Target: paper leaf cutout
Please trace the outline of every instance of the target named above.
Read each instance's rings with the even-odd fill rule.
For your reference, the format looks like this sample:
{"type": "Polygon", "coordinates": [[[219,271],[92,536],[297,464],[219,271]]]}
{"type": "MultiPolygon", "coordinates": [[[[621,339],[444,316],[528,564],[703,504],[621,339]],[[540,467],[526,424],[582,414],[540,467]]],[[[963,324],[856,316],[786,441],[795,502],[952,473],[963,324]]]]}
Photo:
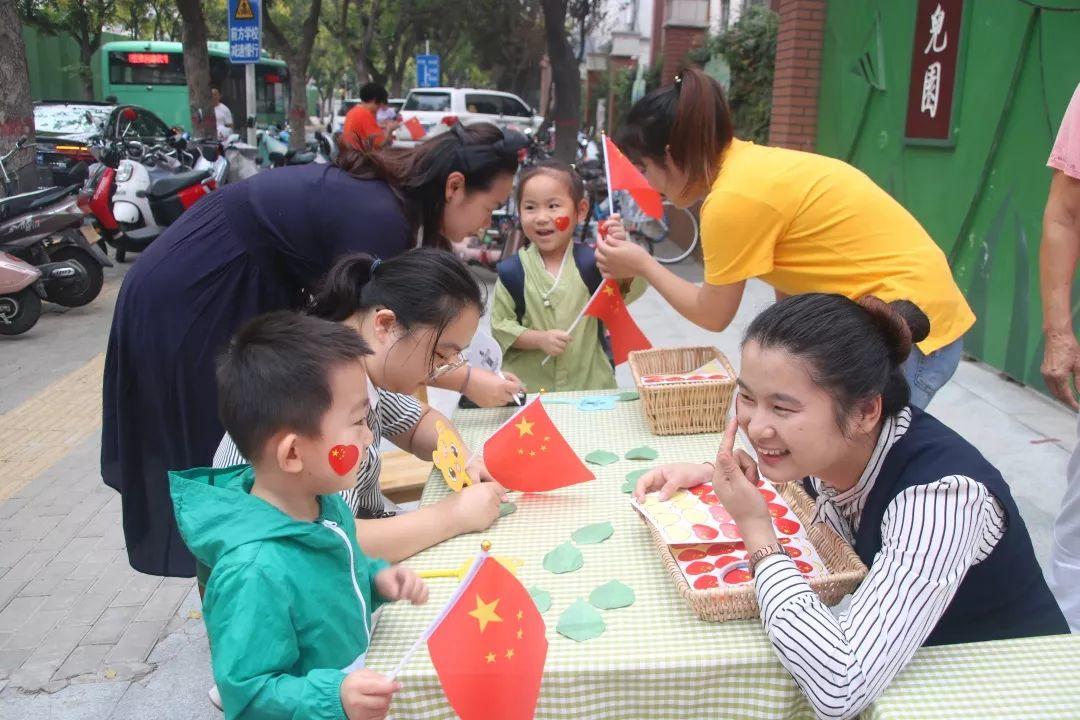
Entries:
{"type": "Polygon", "coordinates": [[[581,553],[573,544],[565,542],[546,554],[543,563],[543,567],[554,574],[562,574],[580,569],[583,565],[583,557],[581,553]]]}
{"type": "Polygon", "coordinates": [[[627,392],[622,392],[617,396],[617,400],[621,402],[632,401],[640,399],[640,394],[635,391],[629,391],[627,392]]]}
{"type": "Polygon", "coordinates": [[[598,637],[605,631],[606,626],[599,612],[592,606],[579,598],[561,614],[556,628],[557,632],[573,640],[580,642],[598,637]]]}
{"type": "Polygon", "coordinates": [[[622,608],[632,605],[636,598],[633,590],[629,587],[617,580],[613,580],[593,590],[589,597],[589,602],[597,608],[605,610],[622,608]]]}
{"type": "Polygon", "coordinates": [[[630,472],[626,476],[622,488],[623,493],[632,493],[636,487],[638,479],[652,470],[654,468],[645,468],[630,472]]]}
{"type": "Polygon", "coordinates": [[[642,447],[634,448],[626,453],[625,458],[629,460],[646,460],[650,461],[658,458],[658,452],[653,448],[646,446],[640,446],[642,447]]]}
{"type": "Polygon", "coordinates": [[[552,602],[552,598],[549,592],[538,587],[529,588],[529,593],[537,607],[539,612],[543,613],[550,609],[552,602]]]}
{"type": "Polygon", "coordinates": [[[607,395],[605,396],[590,396],[580,399],[577,406],[579,410],[586,411],[595,411],[612,410],[615,408],[617,400],[616,396],[607,395]]]}
{"type": "Polygon", "coordinates": [[[517,504],[510,502],[501,502],[499,510],[499,517],[504,517],[508,515],[513,514],[517,509],[517,504]]]}
{"type": "Polygon", "coordinates": [[[573,541],[579,545],[589,545],[601,543],[613,535],[613,526],[609,521],[585,526],[579,529],[572,534],[573,541]]]}
{"type": "Polygon", "coordinates": [[[584,460],[589,463],[602,466],[610,464],[619,460],[618,456],[606,450],[596,450],[585,456],[584,460]]]}

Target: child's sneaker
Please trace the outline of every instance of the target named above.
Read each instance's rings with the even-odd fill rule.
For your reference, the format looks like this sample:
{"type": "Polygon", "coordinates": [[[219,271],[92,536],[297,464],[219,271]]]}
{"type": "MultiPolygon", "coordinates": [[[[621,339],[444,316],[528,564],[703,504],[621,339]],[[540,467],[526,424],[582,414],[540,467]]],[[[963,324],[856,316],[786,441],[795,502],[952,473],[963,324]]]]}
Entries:
{"type": "Polygon", "coordinates": [[[219,710],[223,710],[223,706],[220,694],[216,685],[215,685],[210,688],[208,695],[210,702],[219,710]]]}

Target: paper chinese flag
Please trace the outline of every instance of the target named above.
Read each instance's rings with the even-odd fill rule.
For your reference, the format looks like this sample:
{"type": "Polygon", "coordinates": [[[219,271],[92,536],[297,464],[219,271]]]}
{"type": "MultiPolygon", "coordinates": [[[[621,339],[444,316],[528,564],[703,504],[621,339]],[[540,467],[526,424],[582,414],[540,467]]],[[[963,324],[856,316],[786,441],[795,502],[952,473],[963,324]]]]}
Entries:
{"type": "Polygon", "coordinates": [[[412,140],[421,140],[426,134],[424,127],[416,117],[411,117],[403,124],[409,132],[412,140]]]}
{"type": "Polygon", "coordinates": [[[429,653],[448,701],[461,720],[529,720],[534,717],[548,647],[545,624],[530,595],[514,575],[493,558],[484,553],[448,606],[427,640],[429,653]]]}
{"type": "Polygon", "coordinates": [[[651,344],[636,324],[628,311],[617,282],[608,278],[599,287],[584,310],[584,314],[596,318],[603,322],[610,336],[615,365],[626,362],[630,351],[650,349],[651,344]]]}
{"type": "Polygon", "coordinates": [[[528,403],[488,439],[484,446],[483,454],[485,465],[495,480],[508,489],[525,492],[546,491],[594,479],[594,475],[581,461],[552,422],[537,397],[528,403]]]}
{"type": "Polygon", "coordinates": [[[662,219],[664,215],[661,195],[651,187],[646,179],[638,170],[622,153],[610,138],[604,136],[605,153],[609,176],[610,190],[627,190],[640,208],[647,214],[656,219],[662,219]]]}

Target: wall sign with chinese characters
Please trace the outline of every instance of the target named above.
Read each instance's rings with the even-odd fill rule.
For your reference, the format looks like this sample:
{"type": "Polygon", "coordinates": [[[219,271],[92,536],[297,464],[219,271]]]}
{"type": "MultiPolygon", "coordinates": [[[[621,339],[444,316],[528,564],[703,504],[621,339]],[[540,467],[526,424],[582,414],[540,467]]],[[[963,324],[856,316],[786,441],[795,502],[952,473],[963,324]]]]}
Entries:
{"type": "Polygon", "coordinates": [[[918,0],[905,131],[906,140],[918,143],[951,144],[953,140],[953,112],[962,37],[963,0],[918,0]]]}

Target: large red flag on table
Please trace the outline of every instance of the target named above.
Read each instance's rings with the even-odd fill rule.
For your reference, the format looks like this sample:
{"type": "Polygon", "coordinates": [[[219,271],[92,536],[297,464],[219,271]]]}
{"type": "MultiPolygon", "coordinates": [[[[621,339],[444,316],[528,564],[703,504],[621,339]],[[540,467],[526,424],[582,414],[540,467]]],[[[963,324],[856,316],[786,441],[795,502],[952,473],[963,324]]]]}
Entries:
{"type": "Polygon", "coordinates": [[[608,169],[608,180],[611,190],[624,190],[628,192],[643,211],[655,219],[662,219],[664,215],[661,195],[651,187],[643,175],[622,153],[611,139],[604,135],[606,161],[608,169]]]}
{"type": "Polygon", "coordinates": [[[416,141],[421,139],[426,136],[426,131],[420,121],[414,116],[405,121],[404,125],[409,132],[412,140],[416,141]]]}
{"type": "Polygon", "coordinates": [[[551,490],[596,478],[574,452],[551,420],[537,396],[527,404],[488,439],[484,446],[483,456],[486,467],[496,481],[508,489],[525,492],[537,492],[551,490]]]}
{"type": "Polygon", "coordinates": [[[493,558],[483,553],[466,578],[427,641],[430,656],[448,701],[461,720],[529,720],[534,717],[547,653],[546,627],[541,615],[527,591],[514,575],[493,558]]]}
{"type": "Polygon", "coordinates": [[[631,351],[649,349],[653,346],[636,324],[628,311],[617,281],[608,278],[596,289],[583,314],[600,319],[609,333],[615,365],[626,362],[631,351]]]}

